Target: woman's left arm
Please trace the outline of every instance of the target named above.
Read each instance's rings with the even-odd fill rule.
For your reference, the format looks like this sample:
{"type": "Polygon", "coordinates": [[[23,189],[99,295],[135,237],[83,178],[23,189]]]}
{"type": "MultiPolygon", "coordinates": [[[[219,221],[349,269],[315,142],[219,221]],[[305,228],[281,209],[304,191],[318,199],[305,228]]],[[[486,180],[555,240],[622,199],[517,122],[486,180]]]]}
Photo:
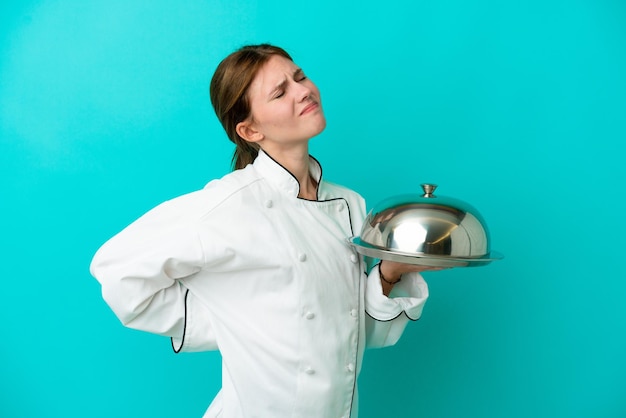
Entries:
{"type": "Polygon", "coordinates": [[[408,264],[389,261],[381,261],[379,265],[379,273],[383,294],[388,297],[395,284],[401,281],[403,274],[415,272],[420,273],[427,271],[435,271],[442,270],[442,268],[408,264]]]}
{"type": "Polygon", "coordinates": [[[419,320],[423,307],[428,297],[428,287],[420,272],[440,270],[436,268],[386,261],[382,261],[371,270],[367,279],[365,297],[367,347],[381,347],[393,345],[399,340],[408,322],[419,320]]]}

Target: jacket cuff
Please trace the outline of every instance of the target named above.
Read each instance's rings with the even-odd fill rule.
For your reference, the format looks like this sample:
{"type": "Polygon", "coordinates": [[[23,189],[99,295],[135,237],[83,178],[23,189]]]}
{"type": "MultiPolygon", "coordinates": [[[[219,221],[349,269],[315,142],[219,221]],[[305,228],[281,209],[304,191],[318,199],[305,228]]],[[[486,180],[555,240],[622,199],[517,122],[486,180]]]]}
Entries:
{"type": "Polygon", "coordinates": [[[377,264],[371,271],[367,279],[365,306],[367,313],[376,320],[383,321],[388,321],[394,319],[404,312],[410,320],[416,320],[420,318],[425,303],[428,297],[428,288],[426,283],[420,274],[415,272],[402,274],[402,281],[395,284],[392,291],[388,297],[383,294],[380,276],[380,264],[377,264]]]}
{"type": "Polygon", "coordinates": [[[194,352],[212,350],[218,350],[217,342],[211,325],[209,321],[209,313],[206,307],[188,289],[185,298],[185,319],[183,335],[179,338],[173,337],[171,339],[172,347],[175,353],[186,352],[194,352]]]}

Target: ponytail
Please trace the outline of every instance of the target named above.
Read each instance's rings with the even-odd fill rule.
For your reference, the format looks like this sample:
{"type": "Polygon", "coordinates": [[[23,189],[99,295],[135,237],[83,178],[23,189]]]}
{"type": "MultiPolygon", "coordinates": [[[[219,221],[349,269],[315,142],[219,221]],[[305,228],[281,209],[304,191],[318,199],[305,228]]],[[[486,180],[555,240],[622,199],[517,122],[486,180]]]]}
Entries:
{"type": "Polygon", "coordinates": [[[257,144],[255,144],[242,140],[242,142],[237,144],[236,148],[233,154],[232,161],[231,163],[234,170],[237,170],[245,167],[250,164],[255,160],[258,155],[259,148],[257,144]]]}

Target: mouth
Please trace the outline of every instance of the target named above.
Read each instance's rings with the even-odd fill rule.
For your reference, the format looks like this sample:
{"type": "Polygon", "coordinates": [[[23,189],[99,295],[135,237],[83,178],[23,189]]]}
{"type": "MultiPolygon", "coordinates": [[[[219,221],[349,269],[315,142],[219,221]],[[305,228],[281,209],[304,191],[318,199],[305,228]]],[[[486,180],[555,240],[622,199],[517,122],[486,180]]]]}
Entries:
{"type": "Polygon", "coordinates": [[[307,114],[314,111],[318,108],[319,108],[319,104],[316,102],[311,102],[301,111],[300,116],[307,114]]]}

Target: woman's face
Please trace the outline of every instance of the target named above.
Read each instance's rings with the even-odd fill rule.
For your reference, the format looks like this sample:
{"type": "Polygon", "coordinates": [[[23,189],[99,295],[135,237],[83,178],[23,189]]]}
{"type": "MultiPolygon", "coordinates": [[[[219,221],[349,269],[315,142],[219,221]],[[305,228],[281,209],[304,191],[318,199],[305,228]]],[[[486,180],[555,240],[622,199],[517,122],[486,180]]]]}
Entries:
{"type": "Polygon", "coordinates": [[[283,149],[307,143],[310,138],[322,132],[326,125],[321,103],[319,90],[304,74],[302,70],[290,60],[278,55],[274,55],[268,60],[255,77],[248,90],[248,96],[251,109],[251,116],[245,123],[257,134],[251,138],[267,151],[278,148],[283,149]]]}

